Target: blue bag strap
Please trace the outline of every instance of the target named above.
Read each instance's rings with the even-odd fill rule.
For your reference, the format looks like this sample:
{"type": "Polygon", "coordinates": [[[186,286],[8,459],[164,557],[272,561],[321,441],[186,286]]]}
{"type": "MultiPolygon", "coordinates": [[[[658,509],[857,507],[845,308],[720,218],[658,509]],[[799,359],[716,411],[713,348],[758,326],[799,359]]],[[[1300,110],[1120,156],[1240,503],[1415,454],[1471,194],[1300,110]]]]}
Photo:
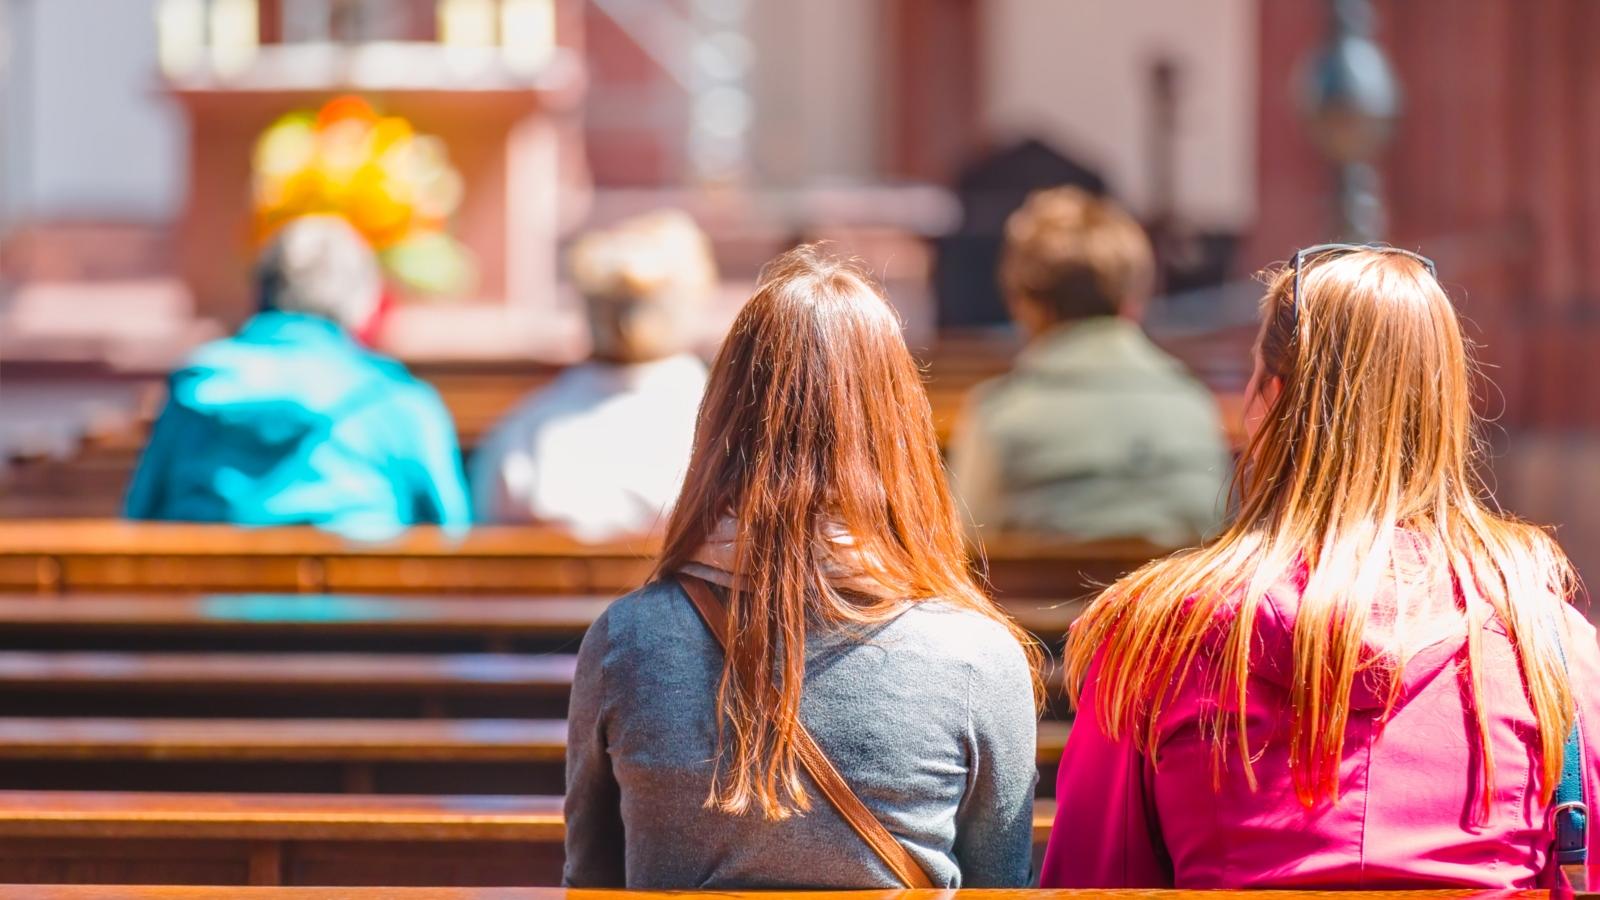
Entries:
{"type": "MultiPolygon", "coordinates": [[[[1584,865],[1587,861],[1587,845],[1588,815],[1584,775],[1585,755],[1581,724],[1575,702],[1573,723],[1564,744],[1561,778],[1554,792],[1551,814],[1551,826],[1554,834],[1553,853],[1559,866],[1584,865]]],[[[1560,627],[1555,627],[1553,635],[1564,669],[1567,663],[1560,627]]],[[[1577,688],[1575,684],[1572,690],[1575,698],[1577,688]]]]}

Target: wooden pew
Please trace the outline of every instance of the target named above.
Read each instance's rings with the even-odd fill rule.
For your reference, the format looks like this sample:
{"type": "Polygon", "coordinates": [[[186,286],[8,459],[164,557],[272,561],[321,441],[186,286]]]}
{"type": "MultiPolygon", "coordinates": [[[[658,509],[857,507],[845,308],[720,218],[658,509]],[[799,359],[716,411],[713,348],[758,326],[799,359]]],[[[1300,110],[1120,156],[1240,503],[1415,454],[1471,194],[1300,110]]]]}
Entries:
{"type": "MultiPolygon", "coordinates": [[[[0,517],[109,517],[117,514],[164,389],[159,378],[150,378],[141,412],[130,422],[91,428],[72,458],[61,460],[39,457],[14,459],[11,471],[0,484],[0,517]]],[[[532,391],[551,382],[562,367],[518,360],[417,363],[412,370],[435,386],[453,418],[462,448],[470,453],[493,426],[532,391]]],[[[928,374],[927,389],[938,439],[946,446],[967,404],[967,395],[976,384],[1007,372],[1021,344],[1015,334],[948,334],[922,355],[928,374]]],[[[1213,386],[1224,426],[1233,447],[1243,447],[1241,386],[1248,375],[1248,347],[1253,337],[1253,328],[1205,334],[1168,342],[1166,346],[1213,386]]]]}
{"type": "MultiPolygon", "coordinates": [[[[567,727],[564,720],[490,720],[0,718],[0,790],[25,789],[379,793],[438,794],[553,793],[562,791],[567,727]]],[[[1041,794],[1053,794],[1054,777],[1071,725],[1049,720],[1041,724],[1036,758],[1041,770],[1041,794]]]]}
{"type": "Polygon", "coordinates": [[[453,419],[461,446],[468,449],[476,447],[492,427],[533,391],[546,386],[560,374],[562,367],[519,360],[507,362],[484,361],[478,362],[423,363],[412,365],[413,372],[431,384],[439,393],[453,419]]]}
{"type": "MultiPolygon", "coordinates": [[[[559,367],[535,366],[524,363],[458,362],[443,364],[423,364],[413,367],[417,374],[434,385],[452,415],[462,447],[473,448],[486,436],[487,432],[531,392],[547,384],[560,373],[559,367]]],[[[940,441],[945,442],[966,401],[966,393],[979,383],[1007,372],[1021,343],[1012,335],[993,337],[985,335],[954,339],[926,354],[927,388],[940,441]]]]}
{"type": "MultiPolygon", "coordinates": [[[[379,888],[177,887],[165,885],[84,886],[80,885],[21,885],[0,889],[2,900],[682,900],[685,894],[661,891],[545,888],[379,888]]],[[[1063,889],[965,889],[869,892],[864,896],[902,900],[1098,900],[1109,895],[1103,890],[1063,889]]],[[[1143,900],[1342,900],[1349,892],[1325,890],[1243,890],[1143,889],[1135,895],[1143,900]]],[[[716,896],[725,900],[862,900],[863,892],[823,891],[716,891],[716,896]]],[[[1431,889],[1396,892],[1367,891],[1365,898],[1381,897],[1385,900],[1471,900],[1482,897],[1484,892],[1462,889],[1431,889]]],[[[1543,900],[1549,892],[1527,892],[1528,900],[1543,900]]]]}
{"type": "Polygon", "coordinates": [[[10,690],[55,690],[96,689],[108,686],[130,692],[155,691],[239,692],[289,690],[300,692],[354,690],[382,692],[440,689],[463,692],[565,694],[570,688],[576,657],[564,654],[472,654],[450,655],[309,653],[305,654],[46,652],[0,651],[0,683],[10,690]]]}
{"type": "MultiPolygon", "coordinates": [[[[574,653],[586,628],[610,601],[603,598],[434,598],[303,595],[225,595],[203,596],[70,594],[57,597],[0,594],[0,715],[303,716],[563,716],[574,653]]],[[[1049,646],[1057,649],[1083,604],[1047,600],[1001,599],[1000,604],[1049,646]]],[[[1057,676],[1050,683],[1053,711],[1065,715],[1057,676]]]]}
{"type": "Polygon", "coordinates": [[[564,790],[565,720],[471,719],[254,719],[0,718],[0,789],[290,792],[294,793],[547,794],[564,790]]]}
{"type": "MultiPolygon", "coordinates": [[[[559,881],[563,826],[559,796],[363,796],[0,791],[0,882],[150,883],[372,885],[552,885],[559,881]]],[[[1033,837],[1042,844],[1055,813],[1051,801],[1036,803],[1033,837]]]]}
{"type": "MultiPolygon", "coordinates": [[[[111,594],[73,594],[44,598],[30,594],[0,594],[0,648],[266,650],[325,649],[441,652],[455,650],[571,649],[611,600],[608,596],[480,597],[288,594],[111,594]]],[[[1022,625],[1048,642],[1058,642],[1082,607],[1081,603],[1048,599],[1002,597],[999,604],[1022,625]]]]}
{"type": "Polygon", "coordinates": [[[559,882],[563,828],[559,796],[382,796],[73,792],[0,792],[0,881],[21,882],[380,885],[477,884],[553,884],[559,882]]]}
{"type": "Polygon", "coordinates": [[[0,713],[12,715],[117,715],[196,716],[219,715],[337,716],[564,715],[577,657],[566,654],[153,653],[102,651],[64,652],[0,651],[0,713]]]}
{"type": "Polygon", "coordinates": [[[1059,537],[1013,534],[985,539],[984,545],[978,552],[976,567],[998,599],[1003,602],[1010,598],[1057,598],[1056,603],[1089,599],[1121,576],[1171,551],[1140,540],[1114,540],[1090,542],[1070,542],[1059,537]]]}
{"type": "Polygon", "coordinates": [[[553,529],[502,527],[477,529],[459,538],[432,527],[417,527],[385,542],[360,543],[308,527],[247,529],[224,525],[106,520],[18,520],[0,522],[0,590],[30,590],[42,592],[136,590],[457,593],[621,593],[644,582],[652,569],[657,542],[644,540],[595,545],[582,543],[553,529]]]}
{"type": "MultiPolygon", "coordinates": [[[[43,598],[33,594],[0,594],[0,648],[101,649],[293,650],[324,649],[438,652],[571,649],[613,598],[605,595],[492,596],[403,596],[299,594],[71,594],[43,598]]],[[[1041,602],[1042,611],[1027,608],[1034,621],[1047,622],[1053,613],[1041,602]]]]}
{"type": "MultiPolygon", "coordinates": [[[[619,594],[640,585],[650,576],[658,543],[648,538],[593,546],[546,528],[482,527],[459,539],[430,527],[419,527],[383,543],[358,543],[308,527],[246,529],[223,525],[95,520],[0,520],[0,591],[238,591],[432,593],[619,594]]],[[[980,566],[1000,596],[1075,599],[1163,552],[1141,541],[1070,543],[1057,538],[1007,536],[988,540],[980,566]]]]}
{"type": "MultiPolygon", "coordinates": [[[[0,760],[55,760],[212,762],[227,761],[295,762],[300,761],[371,762],[493,762],[560,763],[565,760],[566,726],[565,720],[377,720],[0,718],[0,760]]],[[[1041,753],[1059,752],[1059,746],[1041,744],[1041,753]]]]}

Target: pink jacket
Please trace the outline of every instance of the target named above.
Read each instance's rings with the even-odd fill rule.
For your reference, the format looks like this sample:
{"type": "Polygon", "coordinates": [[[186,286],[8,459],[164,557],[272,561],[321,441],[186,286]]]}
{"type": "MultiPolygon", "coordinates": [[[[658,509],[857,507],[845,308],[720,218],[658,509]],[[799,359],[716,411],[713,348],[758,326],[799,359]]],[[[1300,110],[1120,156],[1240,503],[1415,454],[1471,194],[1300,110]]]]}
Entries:
{"type": "MultiPolygon", "coordinates": [[[[1236,753],[1230,756],[1215,792],[1211,743],[1197,732],[1203,708],[1214,702],[1191,676],[1162,713],[1154,759],[1136,750],[1130,740],[1111,741],[1098,725],[1095,689],[1099,660],[1091,666],[1080,709],[1060,766],[1057,791],[1058,812],[1043,863],[1042,887],[1300,888],[1418,888],[1453,885],[1519,889],[1550,884],[1548,813],[1536,789],[1537,736],[1512,646],[1498,620],[1485,628],[1483,647],[1494,773],[1489,816],[1482,817],[1481,793],[1470,787],[1481,770],[1476,732],[1457,672],[1465,653],[1466,632],[1449,586],[1432,592],[1430,608],[1407,630],[1416,653],[1404,670],[1402,693],[1391,719],[1380,727],[1385,698],[1358,677],[1341,768],[1341,797],[1308,810],[1296,799],[1287,765],[1289,659],[1299,588],[1289,583],[1272,590],[1257,617],[1259,655],[1252,667],[1247,719],[1259,790],[1248,789],[1236,753]]],[[[1595,809],[1600,772],[1600,655],[1593,626],[1569,608],[1569,661],[1585,737],[1587,798],[1595,809]]],[[[1600,851],[1600,821],[1590,818],[1591,859],[1600,851]]],[[[1392,590],[1386,589],[1375,602],[1375,622],[1383,603],[1393,610],[1392,590]]]]}

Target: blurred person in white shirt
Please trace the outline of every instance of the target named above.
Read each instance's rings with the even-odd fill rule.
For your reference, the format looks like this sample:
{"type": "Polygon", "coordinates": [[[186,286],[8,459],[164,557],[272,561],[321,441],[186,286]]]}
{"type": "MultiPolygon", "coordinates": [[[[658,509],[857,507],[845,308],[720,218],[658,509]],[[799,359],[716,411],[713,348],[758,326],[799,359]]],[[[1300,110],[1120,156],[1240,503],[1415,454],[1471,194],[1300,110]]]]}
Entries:
{"type": "Polygon", "coordinates": [[[481,443],[472,465],[476,518],[485,523],[544,523],[563,527],[582,540],[599,541],[652,532],[662,525],[679,490],[690,456],[698,406],[706,384],[706,364],[691,350],[700,335],[706,306],[718,283],[709,239],[685,213],[662,210],[627,220],[612,228],[587,234],[573,246],[569,259],[573,282],[586,301],[593,342],[592,357],[525,398],[481,443]]]}

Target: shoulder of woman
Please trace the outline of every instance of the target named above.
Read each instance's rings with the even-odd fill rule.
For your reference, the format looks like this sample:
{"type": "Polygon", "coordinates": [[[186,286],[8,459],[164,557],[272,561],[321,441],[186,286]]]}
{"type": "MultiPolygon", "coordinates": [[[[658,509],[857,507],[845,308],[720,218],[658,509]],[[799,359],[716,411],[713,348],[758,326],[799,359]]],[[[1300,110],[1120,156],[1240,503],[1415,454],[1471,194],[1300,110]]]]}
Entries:
{"type": "Polygon", "coordinates": [[[1584,612],[1571,604],[1563,602],[1564,612],[1571,639],[1577,646],[1589,650],[1593,655],[1600,656],[1600,638],[1597,634],[1596,626],[1587,618],[1584,612]]]}
{"type": "Polygon", "coordinates": [[[899,619],[902,626],[919,639],[935,644],[955,656],[991,665],[1002,659],[1014,659],[1025,664],[1025,657],[1021,645],[1011,630],[995,618],[944,600],[927,600],[915,604],[899,619]]]}
{"type": "Polygon", "coordinates": [[[695,614],[686,599],[681,587],[673,579],[651,581],[611,602],[597,619],[595,624],[605,627],[614,640],[641,629],[654,633],[664,622],[675,619],[695,618],[695,614]]]}

